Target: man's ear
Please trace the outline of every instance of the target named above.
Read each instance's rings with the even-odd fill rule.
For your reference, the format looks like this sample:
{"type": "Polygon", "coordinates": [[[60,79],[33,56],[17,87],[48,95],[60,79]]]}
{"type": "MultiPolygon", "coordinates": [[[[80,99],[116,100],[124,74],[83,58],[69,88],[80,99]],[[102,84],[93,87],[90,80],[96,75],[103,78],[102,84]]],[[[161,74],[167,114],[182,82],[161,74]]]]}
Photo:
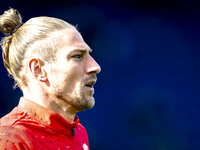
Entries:
{"type": "Polygon", "coordinates": [[[47,79],[47,75],[45,70],[43,66],[44,66],[44,62],[41,60],[37,58],[33,58],[29,60],[29,69],[34,78],[35,78],[40,81],[43,82],[45,82],[47,79]]]}

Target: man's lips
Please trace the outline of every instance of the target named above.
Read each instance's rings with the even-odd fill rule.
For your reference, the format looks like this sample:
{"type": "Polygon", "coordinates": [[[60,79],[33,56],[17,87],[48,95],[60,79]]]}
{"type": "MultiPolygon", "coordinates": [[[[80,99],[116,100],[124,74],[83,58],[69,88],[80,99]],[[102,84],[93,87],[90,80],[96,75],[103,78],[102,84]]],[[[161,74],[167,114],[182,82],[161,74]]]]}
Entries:
{"type": "Polygon", "coordinates": [[[93,87],[97,80],[97,79],[96,75],[93,75],[89,77],[85,80],[85,86],[91,89],[91,90],[95,90],[94,89],[93,87]]]}
{"type": "Polygon", "coordinates": [[[92,80],[94,81],[90,81],[85,84],[85,86],[92,88],[93,88],[93,86],[96,82],[96,80],[92,80]]]}

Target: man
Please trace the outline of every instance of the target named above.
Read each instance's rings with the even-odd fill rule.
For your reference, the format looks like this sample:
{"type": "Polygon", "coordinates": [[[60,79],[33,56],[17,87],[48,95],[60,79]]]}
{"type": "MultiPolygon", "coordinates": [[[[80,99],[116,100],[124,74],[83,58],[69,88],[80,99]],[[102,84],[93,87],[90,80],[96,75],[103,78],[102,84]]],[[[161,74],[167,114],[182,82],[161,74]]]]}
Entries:
{"type": "Polygon", "coordinates": [[[8,150],[12,149],[17,150],[37,150],[57,150],[66,149],[87,150],[89,149],[87,132],[80,123],[76,113],[94,107],[94,97],[93,99],[94,90],[93,86],[97,79],[96,74],[100,72],[100,67],[90,55],[91,49],[84,41],[80,34],[75,27],[60,19],[48,17],[42,17],[32,18],[23,24],[21,17],[18,11],[12,8],[0,16],[0,26],[1,32],[8,35],[2,41],[3,58],[4,64],[10,75],[12,75],[17,85],[21,88],[23,95],[19,102],[18,106],[0,120],[0,149],[4,150],[8,150]]]}

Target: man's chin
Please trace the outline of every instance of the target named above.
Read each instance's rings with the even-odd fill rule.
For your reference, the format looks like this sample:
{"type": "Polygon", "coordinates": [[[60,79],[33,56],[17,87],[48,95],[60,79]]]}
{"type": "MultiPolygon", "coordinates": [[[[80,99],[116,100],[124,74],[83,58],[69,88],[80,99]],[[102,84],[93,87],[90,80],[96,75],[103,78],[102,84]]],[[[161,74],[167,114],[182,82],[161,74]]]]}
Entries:
{"type": "Polygon", "coordinates": [[[84,98],[83,96],[81,100],[80,98],[77,102],[76,100],[76,103],[71,103],[72,105],[77,111],[78,112],[90,109],[94,107],[95,103],[95,101],[93,96],[85,96],[84,98]]]}
{"type": "Polygon", "coordinates": [[[92,96],[85,101],[87,101],[86,104],[86,109],[90,109],[94,107],[95,103],[94,97],[92,96]]]}
{"type": "Polygon", "coordinates": [[[82,111],[90,109],[94,107],[95,103],[95,101],[93,97],[91,97],[87,99],[85,105],[81,108],[83,108],[82,111]]]}

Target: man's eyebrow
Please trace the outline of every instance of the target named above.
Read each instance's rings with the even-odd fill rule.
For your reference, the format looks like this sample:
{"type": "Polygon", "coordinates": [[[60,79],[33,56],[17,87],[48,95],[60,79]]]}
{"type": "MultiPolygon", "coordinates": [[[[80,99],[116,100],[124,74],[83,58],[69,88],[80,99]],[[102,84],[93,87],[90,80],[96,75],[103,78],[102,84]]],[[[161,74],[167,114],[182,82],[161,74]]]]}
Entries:
{"type": "MultiPolygon", "coordinates": [[[[85,53],[88,51],[88,49],[76,49],[72,50],[72,52],[76,51],[80,52],[85,53]]],[[[89,51],[90,54],[92,51],[90,48],[89,51]]]]}

